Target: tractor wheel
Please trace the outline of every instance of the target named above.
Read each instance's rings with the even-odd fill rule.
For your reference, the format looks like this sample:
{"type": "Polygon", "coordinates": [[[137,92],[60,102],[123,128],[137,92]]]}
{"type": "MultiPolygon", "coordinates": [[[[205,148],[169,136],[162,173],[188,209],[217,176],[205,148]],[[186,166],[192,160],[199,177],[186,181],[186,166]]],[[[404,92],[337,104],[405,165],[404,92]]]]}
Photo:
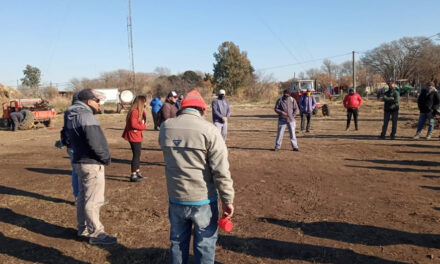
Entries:
{"type": "Polygon", "coordinates": [[[323,116],[330,116],[330,109],[328,105],[326,104],[325,103],[322,107],[322,112],[323,116]]]}
{"type": "Polygon", "coordinates": [[[31,129],[34,125],[34,117],[31,111],[27,110],[22,110],[21,113],[23,114],[24,118],[22,122],[20,123],[18,128],[21,130],[26,130],[31,129]]]}
{"type": "Polygon", "coordinates": [[[119,102],[117,105],[117,110],[116,111],[117,113],[121,113],[122,107],[122,106],[119,102]]]}
{"type": "Polygon", "coordinates": [[[318,109],[319,108],[315,107],[312,112],[313,115],[316,115],[318,113],[318,109]]]}
{"type": "Polygon", "coordinates": [[[51,122],[52,120],[51,119],[47,121],[43,121],[44,126],[46,127],[50,127],[51,126],[51,122]]]}

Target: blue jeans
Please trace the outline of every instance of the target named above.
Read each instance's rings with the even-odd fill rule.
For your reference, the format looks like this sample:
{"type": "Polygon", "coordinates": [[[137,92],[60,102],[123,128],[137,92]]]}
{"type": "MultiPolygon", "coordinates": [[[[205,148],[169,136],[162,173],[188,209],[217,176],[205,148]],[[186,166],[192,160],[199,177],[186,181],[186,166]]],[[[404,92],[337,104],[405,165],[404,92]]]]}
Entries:
{"type": "Polygon", "coordinates": [[[419,118],[417,130],[417,134],[420,134],[425,124],[427,119],[429,120],[428,135],[432,134],[432,133],[434,129],[434,116],[430,113],[420,113],[419,118]]]}
{"type": "Polygon", "coordinates": [[[75,198],[78,196],[79,189],[78,184],[78,177],[76,172],[74,168],[73,167],[73,149],[71,148],[67,148],[67,152],[70,158],[71,165],[72,169],[72,184],[73,194],[75,198]]]}
{"type": "Polygon", "coordinates": [[[188,263],[191,232],[194,224],[194,239],[193,243],[194,259],[194,263],[199,264],[213,264],[215,259],[215,251],[218,234],[218,229],[217,225],[219,212],[218,209],[218,201],[203,205],[182,205],[170,203],[169,206],[169,217],[171,226],[170,237],[171,243],[170,250],[169,263],[174,264],[184,264],[188,263]]]}
{"type": "Polygon", "coordinates": [[[296,137],[295,132],[295,128],[296,124],[295,121],[290,122],[290,123],[284,120],[285,119],[280,119],[278,122],[278,127],[275,148],[280,149],[283,139],[283,137],[286,127],[288,128],[290,135],[290,139],[292,148],[298,148],[297,140],[296,137]]]}

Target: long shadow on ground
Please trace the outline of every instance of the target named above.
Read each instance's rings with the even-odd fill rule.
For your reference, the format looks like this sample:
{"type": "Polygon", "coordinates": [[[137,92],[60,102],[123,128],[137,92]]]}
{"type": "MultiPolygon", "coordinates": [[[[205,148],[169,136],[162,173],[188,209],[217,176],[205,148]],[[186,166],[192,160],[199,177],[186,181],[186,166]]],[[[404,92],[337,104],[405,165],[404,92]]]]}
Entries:
{"type": "Polygon", "coordinates": [[[418,166],[440,166],[440,162],[429,161],[425,160],[378,160],[374,159],[370,160],[364,160],[347,158],[345,160],[349,161],[364,162],[369,162],[379,164],[386,164],[399,165],[418,166]]]}
{"type": "Polygon", "coordinates": [[[59,174],[64,175],[72,175],[72,171],[70,170],[57,169],[45,168],[26,168],[26,170],[43,174],[48,174],[55,175],[59,174]]]}
{"type": "MultiPolygon", "coordinates": [[[[405,147],[422,148],[433,148],[438,149],[439,147],[438,145],[430,144],[432,145],[416,144],[389,144],[390,146],[397,147],[405,147]]],[[[375,144],[379,146],[384,146],[384,144],[375,144]]]]}
{"type": "Polygon", "coordinates": [[[409,172],[413,172],[432,173],[440,173],[440,170],[426,170],[409,168],[395,167],[389,167],[371,166],[363,166],[349,165],[345,165],[346,167],[355,168],[373,169],[380,170],[388,171],[409,172]]]}
{"type": "MultiPolygon", "coordinates": [[[[375,135],[360,135],[352,134],[349,134],[345,135],[308,135],[307,138],[327,139],[341,139],[360,140],[381,140],[375,135]]],[[[404,137],[396,137],[397,141],[399,139],[407,139],[404,137]]]]}
{"type": "MultiPolygon", "coordinates": [[[[144,165],[149,166],[147,165],[154,166],[165,166],[165,163],[163,162],[148,162],[142,161],[141,160],[140,165],[144,165]]],[[[112,157],[111,161],[115,163],[127,164],[131,164],[131,160],[125,159],[114,158],[112,157]]]]}
{"type": "Polygon", "coordinates": [[[431,190],[440,191],[440,187],[436,186],[419,186],[422,188],[431,190]]]}
{"type": "Polygon", "coordinates": [[[29,261],[34,263],[55,264],[63,263],[72,264],[84,264],[89,262],[80,261],[68,256],[64,255],[63,253],[56,249],[39,245],[34,243],[18,239],[8,237],[4,236],[4,234],[0,232],[0,254],[8,255],[24,261],[29,261]]]}
{"type": "Polygon", "coordinates": [[[429,248],[440,248],[440,235],[432,234],[423,234],[413,233],[385,228],[366,225],[359,225],[341,222],[316,222],[308,223],[296,222],[271,218],[260,218],[260,220],[266,222],[290,228],[300,228],[303,233],[307,235],[317,237],[335,240],[350,243],[361,244],[371,246],[378,246],[389,245],[406,244],[419,246],[429,248]]]}
{"type": "Polygon", "coordinates": [[[225,249],[233,251],[241,254],[245,254],[261,258],[265,258],[279,260],[302,260],[310,262],[343,264],[352,263],[386,264],[402,264],[403,262],[392,261],[373,256],[360,254],[348,249],[342,249],[289,242],[282,241],[271,239],[251,237],[252,238],[244,238],[232,236],[219,235],[218,244],[225,249]]]}
{"type": "Polygon", "coordinates": [[[396,151],[396,153],[409,154],[423,154],[436,155],[440,155],[440,152],[426,151],[396,151]]]}
{"type": "Polygon", "coordinates": [[[62,199],[45,196],[37,193],[21,190],[10,187],[0,185],[0,194],[12,195],[21,196],[25,196],[38,199],[52,202],[57,203],[65,203],[70,205],[74,205],[74,203],[73,202],[62,199]]]}

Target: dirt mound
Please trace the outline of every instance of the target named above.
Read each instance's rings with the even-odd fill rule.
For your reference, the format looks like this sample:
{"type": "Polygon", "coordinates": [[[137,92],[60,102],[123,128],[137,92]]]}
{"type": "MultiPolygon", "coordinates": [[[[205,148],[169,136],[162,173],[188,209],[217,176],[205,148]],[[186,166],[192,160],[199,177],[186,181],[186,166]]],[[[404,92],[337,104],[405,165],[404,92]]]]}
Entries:
{"type": "MultiPolygon", "coordinates": [[[[0,104],[7,102],[11,99],[21,98],[22,96],[22,94],[18,91],[10,87],[4,85],[0,83],[0,104]]],[[[3,110],[1,109],[0,111],[2,112],[3,110]]]]}

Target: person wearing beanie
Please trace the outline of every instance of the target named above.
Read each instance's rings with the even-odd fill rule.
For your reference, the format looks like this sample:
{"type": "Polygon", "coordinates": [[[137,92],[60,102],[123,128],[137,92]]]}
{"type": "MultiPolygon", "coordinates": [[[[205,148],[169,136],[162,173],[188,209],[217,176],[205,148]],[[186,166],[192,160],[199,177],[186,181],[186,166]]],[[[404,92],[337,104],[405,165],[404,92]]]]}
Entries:
{"type": "Polygon", "coordinates": [[[434,120],[439,108],[440,100],[438,92],[435,86],[434,82],[428,82],[425,89],[422,89],[421,93],[418,98],[417,103],[418,101],[418,107],[420,112],[416,134],[413,139],[419,139],[423,128],[427,120],[429,125],[427,134],[426,139],[428,140],[430,139],[434,129],[434,120]]]}
{"type": "Polygon", "coordinates": [[[283,97],[278,99],[275,105],[274,110],[278,115],[278,123],[277,136],[274,151],[278,151],[281,147],[282,142],[285,129],[288,127],[290,135],[291,144],[293,151],[299,151],[299,150],[295,133],[295,117],[299,111],[298,106],[295,100],[290,96],[290,92],[288,90],[284,90],[283,97]]]}
{"type": "Polygon", "coordinates": [[[169,199],[169,219],[171,227],[170,236],[171,241],[169,258],[171,263],[188,263],[191,234],[193,229],[194,263],[214,263],[218,227],[217,223],[219,219],[218,198],[220,198],[222,206],[222,217],[229,219],[235,214],[233,205],[234,197],[233,181],[229,170],[228,153],[225,143],[218,129],[211,123],[204,119],[206,108],[206,103],[197,91],[193,90],[186,95],[181,105],[181,110],[176,118],[169,119],[160,126],[159,141],[164,156],[166,180],[169,199]]]}
{"type": "Polygon", "coordinates": [[[212,117],[214,124],[219,130],[221,133],[224,140],[226,141],[227,135],[228,120],[230,116],[230,108],[229,103],[225,98],[225,94],[226,94],[225,90],[221,89],[218,94],[218,96],[212,103],[212,117]]]}
{"type": "Polygon", "coordinates": [[[358,128],[358,110],[359,108],[362,104],[362,97],[357,93],[355,93],[353,88],[350,88],[348,94],[344,97],[343,102],[344,107],[347,109],[347,116],[346,131],[349,131],[350,124],[352,115],[354,117],[355,129],[357,132],[358,128]]]}
{"type": "Polygon", "coordinates": [[[73,151],[73,167],[78,176],[79,189],[77,199],[77,208],[78,236],[84,237],[88,237],[90,244],[104,245],[117,243],[117,238],[107,235],[100,220],[100,207],[105,204],[104,196],[105,184],[105,179],[104,166],[110,164],[111,158],[107,141],[99,122],[94,116],[94,114],[100,112],[101,108],[99,97],[95,91],[91,89],[84,89],[78,93],[78,99],[67,110],[67,121],[65,125],[66,134],[73,151]]]}
{"type": "Polygon", "coordinates": [[[307,120],[306,131],[307,133],[310,132],[310,126],[312,114],[316,106],[316,102],[315,98],[311,95],[311,89],[310,84],[307,88],[306,93],[305,93],[300,96],[299,105],[301,117],[301,131],[304,131],[305,121],[306,120],[307,120]]]}
{"type": "Polygon", "coordinates": [[[397,129],[397,125],[399,108],[399,103],[400,95],[396,88],[396,83],[391,79],[388,83],[389,89],[385,92],[383,96],[384,104],[384,119],[381,134],[379,138],[381,139],[385,139],[389,121],[392,120],[392,130],[390,136],[390,140],[394,140],[397,129]]]}

